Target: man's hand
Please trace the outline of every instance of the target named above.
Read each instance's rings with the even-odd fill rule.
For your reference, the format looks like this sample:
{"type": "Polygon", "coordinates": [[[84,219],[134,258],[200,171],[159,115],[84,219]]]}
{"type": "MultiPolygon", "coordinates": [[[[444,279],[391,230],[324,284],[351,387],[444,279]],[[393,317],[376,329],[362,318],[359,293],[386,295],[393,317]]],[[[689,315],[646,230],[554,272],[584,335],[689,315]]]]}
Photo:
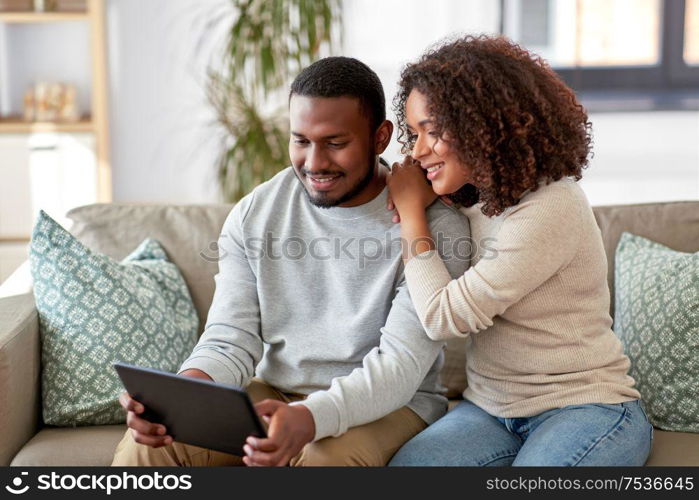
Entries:
{"type": "Polygon", "coordinates": [[[256,404],[255,408],[258,414],[269,422],[268,438],[248,437],[244,449],[246,456],[242,459],[247,466],[286,466],[293,457],[297,455],[306,444],[312,441],[315,435],[315,422],[309,409],[301,404],[292,406],[277,400],[266,399],[256,404]]]}
{"type": "MultiPolygon", "coordinates": [[[[126,422],[136,442],[156,448],[170,444],[173,440],[172,436],[167,435],[167,431],[166,427],[160,424],[154,424],[138,416],[144,412],[145,408],[142,404],[130,397],[128,393],[125,392],[120,395],[119,400],[120,404],[127,412],[127,417],[126,422]]],[[[191,369],[183,372],[179,375],[208,380],[213,380],[207,374],[199,370],[191,369]]]]}

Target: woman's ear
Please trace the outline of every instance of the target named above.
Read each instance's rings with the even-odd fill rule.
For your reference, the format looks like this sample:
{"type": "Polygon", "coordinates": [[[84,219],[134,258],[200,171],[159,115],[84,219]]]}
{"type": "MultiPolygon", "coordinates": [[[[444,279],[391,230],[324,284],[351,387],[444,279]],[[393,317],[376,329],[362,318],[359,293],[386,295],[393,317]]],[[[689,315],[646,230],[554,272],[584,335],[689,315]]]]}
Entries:
{"type": "Polygon", "coordinates": [[[380,154],[384,152],[388,146],[390,142],[393,132],[393,123],[388,120],[384,120],[379,126],[376,131],[374,135],[374,143],[376,154],[380,154]]]}

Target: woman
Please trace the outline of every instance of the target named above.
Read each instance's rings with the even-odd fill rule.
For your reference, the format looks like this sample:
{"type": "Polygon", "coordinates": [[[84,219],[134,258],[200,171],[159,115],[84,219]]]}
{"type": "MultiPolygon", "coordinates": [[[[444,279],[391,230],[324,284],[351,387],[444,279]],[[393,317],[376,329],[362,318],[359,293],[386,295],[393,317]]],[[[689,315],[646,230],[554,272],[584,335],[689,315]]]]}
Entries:
{"type": "Polygon", "coordinates": [[[412,300],[429,337],[438,341],[460,336],[467,340],[468,387],[461,404],[407,443],[395,456],[390,465],[575,465],[644,465],[650,451],[653,431],[628,371],[630,363],[611,327],[606,256],[590,204],[576,182],[587,165],[591,142],[588,118],[572,92],[541,59],[505,39],[469,36],[429,51],[419,61],[404,68],[395,102],[401,141],[410,157],[394,167],[388,182],[391,196],[388,209],[396,209],[404,246],[405,274],[412,300]],[[474,247],[470,270],[452,280],[437,252],[425,218],[425,208],[439,195],[459,205],[471,224],[471,239],[477,244],[490,238],[488,253],[474,247]]]}

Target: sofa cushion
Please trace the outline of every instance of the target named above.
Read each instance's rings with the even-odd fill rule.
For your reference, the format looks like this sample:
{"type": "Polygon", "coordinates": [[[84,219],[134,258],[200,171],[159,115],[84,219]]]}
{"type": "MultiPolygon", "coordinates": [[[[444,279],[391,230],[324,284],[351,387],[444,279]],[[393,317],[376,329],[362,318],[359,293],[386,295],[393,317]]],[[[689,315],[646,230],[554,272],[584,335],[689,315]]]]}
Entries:
{"type": "Polygon", "coordinates": [[[172,261],[181,272],[187,284],[199,317],[199,334],[203,331],[215,288],[214,275],[218,272],[217,255],[217,242],[224,220],[234,205],[228,204],[194,205],[159,205],[112,203],[89,205],[72,209],[66,215],[73,223],[69,229],[79,240],[92,249],[117,259],[123,259],[139,242],[148,237],[156,239],[163,247],[172,261]]]}
{"type": "Polygon", "coordinates": [[[40,368],[40,351],[38,319],[32,292],[0,298],[0,432],[0,465],[7,465],[23,444],[35,434],[38,425],[40,410],[39,386],[40,368]]]}
{"type": "Polygon", "coordinates": [[[635,379],[637,388],[644,400],[650,422],[656,427],[674,431],[699,432],[699,402],[696,397],[699,384],[699,252],[690,254],[676,251],[647,239],[624,232],[621,237],[615,259],[616,301],[615,329],[631,362],[630,375],[635,379]]]}
{"type": "MultiPolygon", "coordinates": [[[[12,466],[110,466],[117,445],[123,437],[127,427],[121,425],[74,428],[44,428],[29,441],[15,457],[11,463],[12,466]]],[[[654,434],[652,451],[646,465],[651,466],[694,466],[699,464],[699,434],[656,430],[654,434]]],[[[458,403],[458,401],[450,401],[450,409],[458,403]]]]}
{"type": "Polygon", "coordinates": [[[695,466],[699,465],[699,434],[695,433],[675,432],[655,429],[654,433],[651,453],[645,465],[648,466],[695,466]]]}
{"type": "Polygon", "coordinates": [[[470,339],[456,338],[458,339],[450,339],[445,342],[444,353],[444,364],[440,374],[440,383],[446,390],[445,395],[449,398],[459,398],[467,387],[466,362],[466,354],[470,339]]]}
{"type": "Polygon", "coordinates": [[[146,239],[121,263],[87,248],[41,210],[32,235],[30,258],[42,345],[42,394],[44,423],[51,425],[80,425],[113,424],[123,422],[125,415],[118,402],[118,395],[124,390],[112,366],[113,362],[120,361],[167,371],[176,371],[190,353],[197,339],[198,318],[182,276],[155,239],[146,239]]]}
{"type": "Polygon", "coordinates": [[[652,240],[682,252],[694,252],[699,251],[699,201],[688,201],[684,202],[673,202],[593,207],[593,211],[598,225],[600,229],[606,253],[608,268],[608,280],[611,298],[610,313],[614,317],[614,254],[622,233],[626,231],[652,240]]]}
{"type": "Polygon", "coordinates": [[[47,427],[38,432],[20,451],[11,462],[10,466],[107,466],[111,464],[116,447],[124,435],[127,429],[125,425],[107,425],[101,426],[70,428],[63,428],[47,427]]]}

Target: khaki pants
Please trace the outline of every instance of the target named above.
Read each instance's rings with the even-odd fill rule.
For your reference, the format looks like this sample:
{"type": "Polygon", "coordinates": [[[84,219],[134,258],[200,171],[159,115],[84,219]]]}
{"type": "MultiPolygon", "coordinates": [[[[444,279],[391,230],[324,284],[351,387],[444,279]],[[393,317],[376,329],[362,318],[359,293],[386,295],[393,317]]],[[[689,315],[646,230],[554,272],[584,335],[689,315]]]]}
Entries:
{"type": "MultiPolygon", "coordinates": [[[[404,443],[424,429],[427,425],[420,417],[407,407],[403,407],[374,422],[351,428],[344,434],[338,437],[330,437],[307,444],[297,456],[292,459],[290,465],[295,466],[384,466],[404,443]]],[[[241,458],[234,455],[177,442],[157,448],[135,443],[129,428],[117,447],[112,466],[244,466],[241,458]]],[[[289,402],[303,399],[303,395],[282,393],[259,379],[253,379],[247,390],[253,402],[258,402],[264,399],[273,399],[289,402]]]]}

